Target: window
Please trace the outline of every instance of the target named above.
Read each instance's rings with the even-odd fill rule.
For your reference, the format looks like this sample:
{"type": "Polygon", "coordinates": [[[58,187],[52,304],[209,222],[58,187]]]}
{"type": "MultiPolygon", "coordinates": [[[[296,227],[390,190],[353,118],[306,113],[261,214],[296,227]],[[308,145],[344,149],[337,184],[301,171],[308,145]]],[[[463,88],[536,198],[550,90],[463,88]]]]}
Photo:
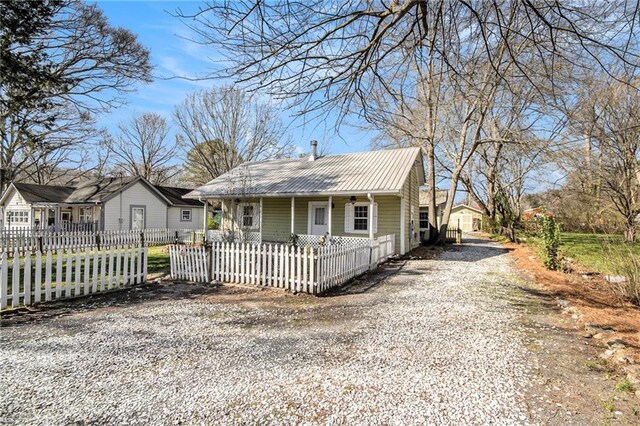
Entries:
{"type": "Polygon", "coordinates": [[[353,204],[349,203],[345,204],[345,232],[352,233],[369,234],[369,225],[371,219],[373,223],[373,232],[377,233],[377,203],[374,203],[373,213],[371,211],[369,202],[361,202],[353,204]]]}
{"type": "Polygon", "coordinates": [[[315,209],[315,222],[314,220],[315,225],[325,225],[325,216],[326,208],[322,207],[318,207],[316,208],[315,209]]]}
{"type": "Polygon", "coordinates": [[[249,205],[245,205],[244,207],[243,205],[242,222],[242,226],[244,227],[248,227],[250,228],[254,226],[253,223],[253,206],[249,205]]]}
{"type": "Polygon", "coordinates": [[[241,203],[237,205],[237,223],[239,227],[246,229],[258,229],[259,225],[259,208],[257,203],[241,203]]]}
{"type": "Polygon", "coordinates": [[[192,210],[190,209],[182,209],[181,212],[180,220],[183,222],[190,222],[192,219],[192,210]]]}
{"type": "Polygon", "coordinates": [[[368,231],[368,214],[369,206],[360,205],[360,206],[356,205],[354,208],[354,231],[368,231]]]}
{"type": "Polygon", "coordinates": [[[428,211],[420,211],[419,214],[419,219],[420,223],[419,225],[420,229],[425,229],[429,228],[429,216],[428,211]]]}
{"type": "Polygon", "coordinates": [[[89,223],[93,221],[92,208],[90,207],[86,207],[84,208],[80,208],[80,222],[87,223],[89,223]]]}
{"type": "Polygon", "coordinates": [[[7,222],[12,223],[22,223],[24,224],[29,223],[29,212],[25,210],[19,210],[15,211],[8,211],[7,214],[7,222]]]}

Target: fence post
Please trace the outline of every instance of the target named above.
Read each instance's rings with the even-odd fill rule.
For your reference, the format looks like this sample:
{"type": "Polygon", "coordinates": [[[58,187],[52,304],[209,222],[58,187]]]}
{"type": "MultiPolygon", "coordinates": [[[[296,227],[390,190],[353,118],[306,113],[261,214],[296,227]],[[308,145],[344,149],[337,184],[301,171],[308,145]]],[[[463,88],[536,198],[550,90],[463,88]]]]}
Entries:
{"type": "Polygon", "coordinates": [[[101,247],[101,241],[100,234],[96,232],[95,237],[95,243],[98,251],[100,251],[101,247]]]}
{"type": "Polygon", "coordinates": [[[456,242],[457,244],[461,244],[462,240],[462,231],[461,229],[457,229],[456,234],[456,242]]]}
{"type": "Polygon", "coordinates": [[[206,266],[204,267],[208,268],[208,272],[205,272],[205,276],[209,276],[209,281],[213,281],[213,245],[212,243],[205,240],[203,243],[205,251],[205,257],[208,253],[208,261],[206,266]]]}
{"type": "Polygon", "coordinates": [[[40,235],[37,237],[36,246],[36,251],[38,251],[42,252],[43,244],[43,239],[42,235],[40,235]]]}
{"type": "Polygon", "coordinates": [[[145,241],[144,231],[141,231],[140,234],[140,246],[143,247],[144,247],[145,241]]]}
{"type": "Polygon", "coordinates": [[[175,234],[174,243],[175,245],[179,244],[179,235],[177,230],[176,229],[175,234]]]}

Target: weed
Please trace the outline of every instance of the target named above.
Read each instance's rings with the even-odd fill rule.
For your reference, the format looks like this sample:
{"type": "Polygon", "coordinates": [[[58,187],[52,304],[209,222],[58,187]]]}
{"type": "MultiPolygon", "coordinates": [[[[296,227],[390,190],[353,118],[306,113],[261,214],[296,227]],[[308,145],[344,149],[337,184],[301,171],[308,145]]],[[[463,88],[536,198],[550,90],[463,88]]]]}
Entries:
{"type": "Polygon", "coordinates": [[[615,407],[613,403],[613,398],[611,397],[603,402],[603,406],[604,410],[608,413],[612,413],[615,411],[615,407]]]}
{"type": "Polygon", "coordinates": [[[625,379],[623,379],[617,383],[615,389],[619,391],[626,392],[634,392],[635,390],[634,386],[633,385],[629,380],[625,379]]]}

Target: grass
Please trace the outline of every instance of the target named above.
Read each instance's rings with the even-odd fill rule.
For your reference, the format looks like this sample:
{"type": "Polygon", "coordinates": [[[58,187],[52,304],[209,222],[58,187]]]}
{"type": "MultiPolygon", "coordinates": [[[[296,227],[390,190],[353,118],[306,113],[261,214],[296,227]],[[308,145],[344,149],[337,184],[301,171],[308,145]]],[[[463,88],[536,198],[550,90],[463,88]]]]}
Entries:
{"type": "Polygon", "coordinates": [[[633,385],[629,380],[625,379],[623,379],[617,383],[615,388],[617,391],[628,392],[630,393],[635,391],[635,387],[633,385]]]}
{"type": "Polygon", "coordinates": [[[164,246],[154,246],[148,248],[148,274],[157,273],[168,273],[170,269],[170,261],[168,252],[163,251],[164,246]]]}
{"type": "Polygon", "coordinates": [[[596,272],[607,274],[616,274],[616,266],[608,252],[607,245],[611,247],[618,247],[636,257],[640,257],[640,243],[636,243],[631,245],[624,244],[622,236],[618,235],[595,234],[589,233],[568,233],[566,232],[561,234],[561,241],[560,250],[562,255],[574,259],[579,264],[596,272]]]}

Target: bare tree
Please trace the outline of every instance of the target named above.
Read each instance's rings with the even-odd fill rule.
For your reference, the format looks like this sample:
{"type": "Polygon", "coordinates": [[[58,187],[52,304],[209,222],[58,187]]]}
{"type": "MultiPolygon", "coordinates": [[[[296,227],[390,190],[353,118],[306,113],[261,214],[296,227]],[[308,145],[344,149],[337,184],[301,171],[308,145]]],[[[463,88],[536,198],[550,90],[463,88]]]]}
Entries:
{"type": "Polygon", "coordinates": [[[8,183],[19,175],[20,171],[34,167],[34,159],[55,156],[55,152],[86,141],[88,132],[93,131],[93,116],[123,103],[125,94],[135,89],[135,82],[151,82],[151,68],[148,51],[137,40],[136,36],[127,30],[111,26],[98,6],[75,0],[47,0],[37,4],[13,1],[2,2],[2,34],[1,38],[2,58],[0,116],[0,134],[2,141],[0,152],[0,189],[4,189],[8,183]]]}
{"type": "Polygon", "coordinates": [[[152,113],[146,113],[139,115],[134,115],[129,122],[119,124],[118,132],[115,136],[107,138],[104,142],[109,152],[113,170],[135,176],[142,176],[153,184],[161,185],[171,180],[179,172],[175,162],[180,152],[180,144],[170,144],[167,140],[169,132],[169,127],[166,120],[158,114],[152,113]]]}
{"type": "Polygon", "coordinates": [[[284,138],[285,129],[278,115],[278,111],[271,103],[261,100],[258,95],[249,93],[229,87],[221,87],[190,94],[174,111],[174,119],[178,126],[178,140],[187,150],[186,177],[191,183],[202,184],[223,174],[244,162],[278,158],[292,155],[292,143],[284,138]]]}
{"type": "Polygon", "coordinates": [[[640,92],[629,85],[618,83],[608,87],[605,93],[595,105],[598,117],[595,136],[602,154],[601,167],[601,177],[604,190],[615,206],[619,214],[623,217],[625,226],[624,238],[628,242],[635,242],[638,222],[640,215],[640,92]]]}
{"type": "MultiPolygon", "coordinates": [[[[433,115],[441,101],[435,85],[454,83],[458,94],[466,95],[461,105],[455,106],[456,96],[449,96],[450,111],[459,115],[455,150],[449,149],[452,174],[449,204],[453,203],[459,175],[482,140],[482,126],[497,86],[503,82],[523,81],[535,86],[540,81],[532,78],[541,73],[553,83],[556,64],[561,60],[579,64],[582,57],[613,58],[624,63],[635,63],[639,57],[636,43],[638,8],[625,3],[579,6],[561,2],[455,2],[414,0],[385,2],[329,2],[322,0],[300,2],[284,1],[269,2],[228,1],[210,3],[193,15],[176,12],[199,36],[201,43],[223,48],[226,64],[213,75],[231,76],[251,90],[262,90],[287,100],[300,114],[319,113],[337,109],[343,118],[353,111],[375,123],[382,106],[388,114],[402,116],[407,107],[433,115]],[[428,90],[406,90],[411,83],[426,82],[428,90]],[[443,71],[448,81],[432,79],[443,71]],[[426,108],[416,108],[416,102],[431,104],[426,108]],[[371,102],[372,93],[384,102],[371,102]]],[[[421,120],[427,124],[419,133],[402,130],[409,143],[421,145],[428,157],[430,186],[434,187],[437,120],[435,115],[421,120]]],[[[399,123],[386,115],[385,122],[399,123]]],[[[448,204],[445,219],[453,206],[448,204]]],[[[446,232],[446,219],[440,232],[446,232]]],[[[434,212],[435,196],[430,211],[434,212]]]]}

